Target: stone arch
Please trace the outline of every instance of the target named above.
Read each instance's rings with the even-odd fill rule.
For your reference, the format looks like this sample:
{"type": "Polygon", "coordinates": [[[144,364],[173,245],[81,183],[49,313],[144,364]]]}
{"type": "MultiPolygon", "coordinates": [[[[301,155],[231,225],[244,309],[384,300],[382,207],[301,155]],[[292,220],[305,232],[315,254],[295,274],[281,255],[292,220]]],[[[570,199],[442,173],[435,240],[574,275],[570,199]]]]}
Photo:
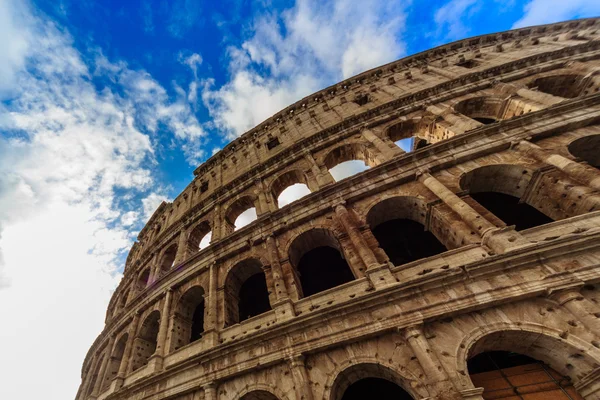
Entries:
{"type": "Polygon", "coordinates": [[[105,354],[101,354],[98,358],[96,364],[93,369],[92,376],[90,380],[90,383],[87,389],[87,396],[90,396],[93,392],[96,385],[96,383],[98,379],[103,379],[98,375],[100,374],[100,370],[106,356],[105,354]]]}
{"type": "Polygon", "coordinates": [[[418,379],[414,376],[409,377],[403,374],[392,365],[378,360],[369,358],[368,359],[360,358],[348,366],[340,366],[334,374],[332,374],[325,385],[326,389],[324,393],[323,400],[341,400],[347,388],[360,380],[367,378],[377,378],[392,382],[414,399],[426,398],[430,396],[424,385],[411,385],[411,381],[418,382],[418,379]]]}
{"type": "Polygon", "coordinates": [[[187,240],[187,246],[188,254],[193,255],[201,249],[201,243],[206,236],[212,232],[211,224],[205,220],[196,224],[192,230],[191,230],[187,240]]]}
{"type": "MultiPolygon", "coordinates": [[[[581,380],[597,368],[600,363],[600,351],[591,344],[572,334],[564,335],[563,331],[547,326],[530,322],[508,323],[503,322],[476,327],[466,334],[457,348],[456,356],[458,376],[470,387],[474,387],[468,372],[467,362],[470,358],[487,351],[508,351],[524,355],[540,361],[549,366],[561,375],[569,377],[576,387],[581,380]]],[[[585,398],[585,387],[579,387],[581,394],[585,398]]]]}
{"type": "Polygon", "coordinates": [[[257,201],[257,197],[253,195],[245,195],[238,198],[231,203],[228,207],[225,213],[224,221],[226,233],[231,233],[237,228],[235,223],[239,216],[243,213],[251,209],[256,209],[257,201]]]}
{"type": "Polygon", "coordinates": [[[178,247],[176,243],[172,243],[167,247],[165,249],[162,253],[160,260],[160,270],[162,273],[166,273],[173,267],[176,258],[177,252],[178,247]]]}
{"type": "Polygon", "coordinates": [[[505,100],[497,97],[489,96],[480,96],[466,99],[459,102],[454,105],[455,112],[465,115],[481,123],[486,124],[492,123],[502,119],[502,115],[505,103],[505,100]]]}
{"type": "Polygon", "coordinates": [[[134,347],[136,350],[132,362],[132,372],[146,365],[151,357],[156,351],[159,326],[161,315],[158,310],[153,310],[148,314],[139,328],[137,336],[134,341],[134,347]]]}
{"type": "Polygon", "coordinates": [[[384,199],[371,206],[366,215],[366,221],[381,247],[394,265],[399,265],[440,254],[448,250],[443,238],[438,237],[433,233],[427,230],[427,205],[424,200],[417,197],[407,196],[393,196],[384,199]]]}
{"type": "Polygon", "coordinates": [[[194,285],[186,290],[179,298],[174,309],[172,317],[172,327],[169,340],[169,352],[174,351],[201,338],[204,331],[205,314],[206,310],[205,303],[205,291],[201,285],[194,285]]]}
{"type": "MultiPolygon", "coordinates": [[[[366,167],[371,168],[380,164],[376,154],[372,152],[366,144],[354,142],[352,143],[346,143],[338,146],[329,151],[323,159],[323,163],[327,169],[331,171],[335,167],[341,164],[352,161],[362,161],[366,167]]],[[[349,176],[349,175],[342,178],[335,179],[338,180],[343,179],[349,176]]],[[[334,173],[334,179],[336,178],[334,173]]]]}
{"type": "Polygon", "coordinates": [[[293,169],[285,172],[276,177],[272,182],[269,188],[269,191],[275,203],[282,207],[279,204],[279,198],[282,193],[286,190],[294,185],[303,185],[311,192],[316,188],[311,189],[310,186],[313,186],[307,177],[305,172],[299,169],[293,169]]]}
{"type": "Polygon", "coordinates": [[[297,235],[289,244],[287,251],[290,262],[298,273],[303,295],[308,296],[354,280],[356,277],[348,264],[342,247],[336,235],[332,230],[324,228],[312,228],[297,235]]]}
{"type": "Polygon", "coordinates": [[[102,388],[107,388],[111,381],[117,376],[124,354],[126,345],[129,337],[128,333],[123,333],[116,341],[113,348],[110,349],[111,353],[108,366],[107,367],[103,384],[102,383],[102,388]]]}
{"type": "Polygon", "coordinates": [[[249,258],[238,262],[228,271],[224,284],[225,308],[225,326],[229,326],[243,321],[247,319],[271,310],[269,298],[269,293],[265,274],[263,270],[264,265],[258,258],[249,258]]]}
{"type": "Polygon", "coordinates": [[[568,144],[568,150],[570,154],[586,162],[590,165],[596,168],[600,168],[600,134],[596,134],[582,137],[574,140],[568,144]]]}
{"type": "Polygon", "coordinates": [[[140,291],[144,290],[147,286],[149,284],[151,272],[151,268],[148,266],[142,270],[138,276],[137,283],[136,281],[137,290],[140,291]]]}
{"type": "Polygon", "coordinates": [[[406,151],[406,147],[410,147],[410,151],[416,150],[424,147],[430,144],[427,138],[426,131],[427,129],[422,120],[414,118],[395,123],[388,127],[385,133],[388,138],[406,151]]]}
{"type": "Polygon", "coordinates": [[[545,93],[555,96],[566,98],[575,98],[581,95],[585,88],[589,80],[585,76],[577,74],[561,74],[559,75],[553,75],[540,77],[532,81],[528,86],[531,88],[535,88],[539,91],[545,93]]]}
{"type": "Polygon", "coordinates": [[[231,398],[241,400],[287,400],[288,398],[283,392],[276,387],[263,383],[255,383],[245,387],[237,393],[231,398]]]}
{"type": "Polygon", "coordinates": [[[467,190],[472,198],[502,221],[508,225],[515,225],[517,230],[527,229],[553,221],[540,206],[543,199],[531,201],[531,196],[527,196],[527,191],[533,176],[533,170],[522,166],[509,164],[495,164],[475,168],[461,175],[459,182],[461,189],[467,190]]]}

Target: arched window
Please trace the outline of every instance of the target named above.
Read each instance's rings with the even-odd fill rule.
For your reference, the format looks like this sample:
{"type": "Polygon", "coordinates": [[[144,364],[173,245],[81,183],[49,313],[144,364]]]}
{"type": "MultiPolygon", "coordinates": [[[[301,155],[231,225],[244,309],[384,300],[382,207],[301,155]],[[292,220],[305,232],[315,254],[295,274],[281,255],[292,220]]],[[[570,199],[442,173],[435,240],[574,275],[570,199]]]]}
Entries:
{"type": "Polygon", "coordinates": [[[388,137],[399,147],[406,152],[410,152],[417,149],[423,148],[429,144],[427,140],[419,135],[420,132],[424,130],[424,128],[419,120],[412,119],[397,123],[388,128],[387,133],[388,137]]]}
{"type": "Polygon", "coordinates": [[[328,153],[324,160],[324,164],[331,174],[336,182],[346,178],[366,170],[378,164],[374,156],[365,145],[356,143],[339,146],[328,153]]]}
{"type": "Polygon", "coordinates": [[[150,268],[148,267],[141,272],[138,278],[137,285],[138,292],[139,291],[144,290],[147,286],[149,281],[150,275],[150,268]]]}
{"type": "Polygon", "coordinates": [[[160,266],[161,264],[161,271],[164,273],[168,272],[174,265],[175,260],[177,252],[177,245],[175,244],[171,244],[164,252],[161,261],[160,266]]]}
{"type": "Polygon", "coordinates": [[[289,260],[299,273],[302,292],[304,296],[309,296],[354,280],[355,278],[341,251],[341,246],[331,231],[319,228],[315,228],[301,234],[294,240],[289,249],[289,260]]]}
{"type": "Polygon", "coordinates": [[[600,134],[598,135],[592,135],[583,137],[575,140],[568,145],[569,152],[574,156],[586,162],[593,167],[600,168],[600,134]]]}
{"type": "Polygon", "coordinates": [[[489,96],[483,96],[471,98],[461,101],[454,106],[454,110],[459,113],[469,117],[485,125],[490,124],[502,119],[502,112],[504,104],[504,100],[502,99],[489,96]]]}
{"type": "Polygon", "coordinates": [[[276,179],[274,181],[271,186],[271,191],[272,197],[277,201],[279,209],[280,208],[311,193],[305,174],[300,170],[291,170],[281,175],[276,179]]]}
{"type": "Polygon", "coordinates": [[[248,196],[244,196],[233,202],[229,207],[225,215],[225,222],[227,233],[230,233],[253,222],[257,217],[255,206],[256,198],[248,196]]]}
{"type": "Polygon", "coordinates": [[[575,74],[565,74],[563,75],[557,75],[542,77],[536,79],[528,85],[531,88],[555,96],[566,98],[575,98],[581,95],[585,88],[588,81],[583,76],[575,74]]]}
{"type": "Polygon", "coordinates": [[[352,365],[340,373],[336,378],[332,386],[329,399],[334,400],[362,400],[366,399],[389,400],[412,400],[413,398],[407,391],[403,389],[404,382],[400,375],[394,371],[384,366],[370,363],[352,365]]]}
{"type": "Polygon", "coordinates": [[[531,171],[522,167],[513,165],[489,165],[472,170],[461,177],[460,185],[463,190],[468,190],[471,197],[498,218],[508,225],[515,225],[516,230],[522,230],[552,222],[552,219],[537,209],[521,200],[532,177],[531,171]]]}
{"type": "Polygon", "coordinates": [[[155,310],[148,315],[144,321],[134,342],[135,349],[132,364],[132,370],[134,371],[146,365],[153,354],[155,353],[157,345],[157,338],[159,329],[160,315],[159,311],[155,310]]]}
{"type": "Polygon", "coordinates": [[[128,338],[128,334],[124,333],[119,339],[116,343],[112,352],[107,369],[105,373],[105,379],[102,385],[102,389],[106,389],[117,375],[122,361],[126,345],[128,338]]]}
{"type": "Polygon", "coordinates": [[[228,273],[225,283],[225,293],[226,301],[225,320],[226,326],[229,326],[265,312],[271,310],[267,285],[265,275],[262,269],[262,263],[255,259],[247,259],[236,264],[228,273]]]}
{"type": "Polygon", "coordinates": [[[205,314],[204,289],[199,286],[194,286],[186,291],[181,297],[177,305],[173,319],[173,327],[171,339],[170,351],[174,351],[201,338],[204,331],[204,318],[205,314]]]}
{"type": "Polygon", "coordinates": [[[425,230],[426,205],[421,199],[410,197],[393,197],[381,201],[370,209],[367,215],[367,221],[375,237],[394,265],[400,265],[420,259],[436,255],[446,251],[446,247],[430,232],[425,230]]]}
{"type": "Polygon", "coordinates": [[[261,390],[256,390],[248,393],[244,395],[239,399],[242,400],[279,400],[276,396],[271,393],[267,391],[261,390]]]}
{"type": "Polygon", "coordinates": [[[210,240],[212,236],[211,227],[207,221],[203,221],[195,226],[190,233],[188,240],[188,254],[192,255],[193,254],[206,247],[210,244],[210,240]]]}
{"type": "Polygon", "coordinates": [[[125,289],[127,290],[122,291],[121,296],[119,299],[119,304],[117,309],[118,311],[117,312],[125,308],[127,304],[128,296],[129,298],[130,289],[125,289]]]}
{"type": "Polygon", "coordinates": [[[90,385],[88,386],[87,395],[91,395],[98,379],[102,379],[99,377],[101,366],[104,360],[105,355],[103,355],[99,357],[93,370],[93,374],[91,378],[90,385]]]}

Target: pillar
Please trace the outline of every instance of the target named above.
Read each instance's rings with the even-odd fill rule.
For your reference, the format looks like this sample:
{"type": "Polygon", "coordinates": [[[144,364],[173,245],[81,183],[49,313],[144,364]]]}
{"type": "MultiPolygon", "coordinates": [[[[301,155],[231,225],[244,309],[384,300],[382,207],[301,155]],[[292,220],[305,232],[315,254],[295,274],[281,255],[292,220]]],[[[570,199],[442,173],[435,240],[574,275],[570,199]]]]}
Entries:
{"type": "Polygon", "coordinates": [[[551,152],[542,148],[531,142],[523,140],[517,144],[517,150],[532,156],[534,158],[539,161],[553,166],[560,170],[573,179],[595,190],[600,190],[600,172],[594,168],[578,163],[558,154],[551,153],[551,152]]]}
{"type": "Polygon", "coordinates": [[[133,344],[136,338],[137,334],[140,317],[140,315],[137,311],[134,315],[128,331],[128,338],[124,352],[123,356],[116,379],[115,378],[117,389],[121,387],[126,375],[131,371],[133,364],[133,359],[132,354],[133,348],[133,344]]]}
{"type": "Polygon", "coordinates": [[[204,394],[204,400],[217,400],[218,396],[217,389],[217,385],[215,382],[211,382],[203,386],[204,394]]]}
{"type": "Polygon", "coordinates": [[[205,329],[203,335],[204,340],[206,340],[211,347],[218,344],[218,337],[217,328],[218,320],[217,309],[218,273],[217,264],[213,262],[210,266],[209,273],[209,292],[207,306],[208,306],[207,319],[205,322],[205,329]]]}
{"type": "Polygon", "coordinates": [[[189,228],[183,227],[180,233],[178,243],[177,252],[174,263],[176,266],[182,263],[186,259],[187,255],[187,251],[188,247],[187,244],[189,233],[189,228]]]}
{"type": "Polygon", "coordinates": [[[444,109],[438,106],[431,105],[426,108],[427,111],[437,116],[442,117],[446,121],[452,125],[451,129],[456,135],[461,134],[465,132],[479,127],[483,125],[483,124],[467,116],[460,114],[456,113],[449,109],[444,109]]]}
{"type": "Polygon", "coordinates": [[[276,241],[272,234],[266,237],[266,243],[268,258],[271,266],[270,270],[272,275],[272,282],[273,282],[276,300],[272,307],[276,311],[277,319],[285,320],[295,316],[295,312],[285,282],[276,241]]]}
{"type": "Polygon", "coordinates": [[[378,136],[368,128],[364,128],[361,133],[363,137],[371,143],[383,157],[383,162],[393,159],[397,155],[404,153],[405,152],[395,145],[393,146],[398,150],[395,150],[387,144],[378,136]]]}
{"type": "Polygon", "coordinates": [[[306,369],[304,356],[300,355],[290,357],[289,363],[295,390],[296,400],[313,400],[313,394],[310,385],[310,380],[306,369]]]}
{"type": "Polygon", "coordinates": [[[104,381],[104,376],[108,362],[110,358],[111,353],[115,338],[113,334],[109,337],[109,341],[103,358],[101,366],[97,376],[91,396],[92,397],[96,398],[100,393],[101,388],[104,381]]]}
{"type": "Polygon", "coordinates": [[[459,398],[464,397],[457,392],[433,351],[431,350],[422,330],[421,326],[412,326],[404,329],[404,338],[413,352],[426,375],[428,380],[438,393],[436,397],[442,399],[459,398]]]}
{"type": "Polygon", "coordinates": [[[529,89],[525,87],[506,83],[502,82],[498,82],[494,84],[494,88],[501,92],[504,95],[516,94],[517,95],[524,99],[533,101],[546,106],[550,106],[561,102],[565,100],[564,98],[529,89]]]}
{"type": "Polygon", "coordinates": [[[220,204],[216,204],[213,209],[213,217],[212,230],[211,243],[218,242],[223,236],[222,232],[222,228],[223,222],[221,216],[221,208],[220,204]]]}
{"type": "Polygon", "coordinates": [[[386,263],[380,264],[375,255],[367,243],[365,239],[342,202],[335,206],[335,212],[337,217],[351,241],[353,246],[368,269],[366,272],[374,287],[381,287],[396,283],[396,279],[392,274],[388,264],[386,263]]]}
{"type": "Polygon", "coordinates": [[[306,151],[304,155],[310,166],[312,172],[315,177],[320,188],[334,183],[335,182],[333,178],[329,172],[324,167],[320,167],[310,152],[306,151]]]}
{"type": "Polygon", "coordinates": [[[256,189],[258,200],[256,207],[257,217],[264,214],[277,210],[276,199],[273,199],[270,193],[267,193],[267,191],[262,180],[258,179],[255,182],[256,189]]]}
{"type": "Polygon", "coordinates": [[[578,288],[568,288],[570,289],[560,290],[551,293],[549,297],[560,305],[565,308],[574,316],[592,333],[596,335],[600,335],[600,319],[588,311],[588,308],[597,307],[580,293],[578,288]]]}
{"type": "Polygon", "coordinates": [[[157,347],[155,353],[155,355],[162,357],[166,354],[166,340],[168,329],[168,325],[171,313],[171,308],[173,293],[173,288],[167,288],[166,292],[160,319],[159,330],[157,337],[157,347]]]}
{"type": "Polygon", "coordinates": [[[160,279],[160,267],[158,254],[156,251],[152,256],[150,263],[151,267],[150,268],[150,274],[147,285],[145,286],[147,287],[151,285],[159,279],[160,279]]]}

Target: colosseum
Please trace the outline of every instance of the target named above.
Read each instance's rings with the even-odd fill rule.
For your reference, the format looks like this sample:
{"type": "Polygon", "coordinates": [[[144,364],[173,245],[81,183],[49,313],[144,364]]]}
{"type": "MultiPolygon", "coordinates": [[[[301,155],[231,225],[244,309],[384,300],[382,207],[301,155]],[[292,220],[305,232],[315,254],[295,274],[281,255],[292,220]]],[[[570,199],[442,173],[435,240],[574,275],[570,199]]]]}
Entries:
{"type": "Polygon", "coordinates": [[[127,258],[123,278],[110,301],[104,327],[85,358],[77,399],[272,400],[431,399],[600,399],[600,19],[585,19],[479,36],[441,46],[362,73],[298,101],[231,142],[194,171],[194,179],[172,203],[161,203],[139,235],[127,258]],[[330,170],[351,160],[364,163],[363,171],[337,181],[330,170]],[[306,195],[286,205],[279,203],[282,192],[293,185],[306,188],[306,195]],[[237,218],[253,208],[258,218],[242,227],[237,218]]]}

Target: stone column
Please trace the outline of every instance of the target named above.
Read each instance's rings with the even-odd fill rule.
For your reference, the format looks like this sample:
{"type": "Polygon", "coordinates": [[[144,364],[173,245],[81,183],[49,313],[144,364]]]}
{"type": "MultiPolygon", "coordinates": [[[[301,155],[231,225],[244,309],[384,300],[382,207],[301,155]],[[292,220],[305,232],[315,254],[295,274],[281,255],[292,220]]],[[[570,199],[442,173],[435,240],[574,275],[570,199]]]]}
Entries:
{"type": "Polygon", "coordinates": [[[368,128],[364,128],[361,133],[363,137],[371,143],[378,151],[383,157],[383,162],[393,159],[397,155],[404,153],[405,152],[395,145],[393,146],[398,150],[395,150],[387,144],[378,136],[368,128]]]}
{"type": "Polygon", "coordinates": [[[174,261],[174,265],[176,266],[182,263],[186,259],[187,255],[187,251],[188,247],[187,244],[189,233],[189,229],[184,227],[183,227],[180,233],[178,243],[177,251],[176,256],[174,261]]]}
{"type": "Polygon", "coordinates": [[[160,266],[158,254],[156,251],[152,256],[150,264],[151,265],[150,270],[150,274],[147,285],[145,286],[147,287],[151,285],[159,279],[160,279],[160,266]]]}
{"type": "Polygon", "coordinates": [[[438,394],[437,398],[442,399],[452,399],[463,397],[454,387],[434,352],[431,350],[422,330],[421,326],[412,326],[404,329],[404,338],[413,352],[426,375],[429,381],[436,390],[438,394]]]}
{"type": "Polygon", "coordinates": [[[422,183],[458,215],[471,229],[479,234],[482,238],[482,243],[488,246],[496,252],[502,253],[512,249],[525,246],[529,244],[522,236],[511,227],[501,228],[496,227],[434,177],[427,172],[422,172],[417,179],[422,183]]]}
{"type": "Polygon", "coordinates": [[[553,166],[560,170],[573,179],[595,190],[600,190],[600,172],[594,168],[578,163],[558,154],[554,154],[528,141],[523,140],[518,143],[516,147],[517,150],[529,155],[539,161],[553,166]]]}
{"type": "Polygon", "coordinates": [[[310,386],[310,380],[306,369],[304,356],[299,355],[289,357],[289,363],[293,381],[294,383],[296,399],[299,400],[313,400],[313,395],[312,390],[310,386]]]}
{"type": "Polygon", "coordinates": [[[221,216],[221,208],[220,204],[216,204],[213,209],[213,217],[212,230],[211,243],[217,242],[223,237],[222,232],[222,228],[223,222],[221,216]]]}
{"type": "Polygon", "coordinates": [[[104,380],[104,376],[110,356],[111,351],[114,344],[114,335],[109,336],[109,342],[105,351],[105,354],[103,358],[102,363],[97,376],[92,393],[90,397],[95,398],[100,394],[101,387],[104,380]]]}
{"type": "Polygon", "coordinates": [[[170,318],[173,293],[173,288],[168,288],[165,293],[165,297],[160,319],[159,330],[157,337],[157,347],[155,353],[156,356],[164,357],[166,350],[166,340],[168,329],[168,323],[170,318]]]}
{"type": "Polygon", "coordinates": [[[501,92],[502,95],[508,95],[515,94],[526,100],[530,100],[535,102],[546,106],[550,106],[561,102],[565,100],[564,98],[552,95],[537,91],[532,90],[528,88],[512,84],[508,84],[503,82],[497,82],[493,85],[495,89],[501,92]]]}
{"type": "Polygon", "coordinates": [[[323,188],[325,186],[335,183],[335,181],[331,175],[326,169],[319,166],[314,158],[310,152],[306,151],[304,154],[305,158],[308,162],[310,166],[311,170],[317,181],[319,188],[323,188]]]}
{"type": "Polygon", "coordinates": [[[256,189],[258,200],[256,207],[257,217],[264,214],[268,213],[277,209],[276,205],[273,200],[271,194],[266,191],[263,181],[258,178],[255,182],[256,189]]]}
{"type": "Polygon", "coordinates": [[[203,386],[204,394],[204,400],[218,400],[217,385],[215,382],[211,382],[209,383],[208,383],[203,386]]]}
{"type": "Polygon", "coordinates": [[[128,331],[128,337],[123,356],[116,379],[116,387],[117,389],[121,387],[126,376],[131,370],[133,366],[133,356],[132,358],[133,345],[137,335],[138,328],[140,317],[140,315],[137,311],[134,315],[128,331]]]}
{"type": "Polygon", "coordinates": [[[451,109],[444,109],[438,106],[432,105],[426,108],[427,111],[437,116],[442,117],[446,121],[452,125],[451,129],[456,135],[461,134],[467,131],[483,126],[483,124],[467,116],[453,112],[451,109]]]}
{"type": "Polygon", "coordinates": [[[366,272],[374,287],[383,287],[397,282],[396,281],[387,263],[380,264],[355,223],[343,203],[339,203],[334,208],[337,217],[348,236],[352,244],[367,268],[366,272]]]}
{"type": "Polygon", "coordinates": [[[205,329],[203,333],[203,338],[211,347],[218,345],[218,337],[217,328],[218,320],[217,309],[218,273],[218,266],[214,262],[210,265],[209,276],[208,310],[208,317],[205,323],[205,329]]]}
{"type": "Polygon", "coordinates": [[[578,288],[569,288],[569,289],[554,291],[548,297],[553,300],[561,306],[565,308],[572,314],[592,333],[596,335],[600,335],[600,319],[588,311],[588,308],[598,307],[581,295],[578,288]]]}
{"type": "Polygon", "coordinates": [[[267,249],[268,258],[271,266],[270,270],[276,296],[276,303],[271,305],[276,312],[277,319],[285,320],[295,316],[293,304],[289,296],[285,282],[276,241],[273,235],[268,235],[265,241],[267,249]]]}

